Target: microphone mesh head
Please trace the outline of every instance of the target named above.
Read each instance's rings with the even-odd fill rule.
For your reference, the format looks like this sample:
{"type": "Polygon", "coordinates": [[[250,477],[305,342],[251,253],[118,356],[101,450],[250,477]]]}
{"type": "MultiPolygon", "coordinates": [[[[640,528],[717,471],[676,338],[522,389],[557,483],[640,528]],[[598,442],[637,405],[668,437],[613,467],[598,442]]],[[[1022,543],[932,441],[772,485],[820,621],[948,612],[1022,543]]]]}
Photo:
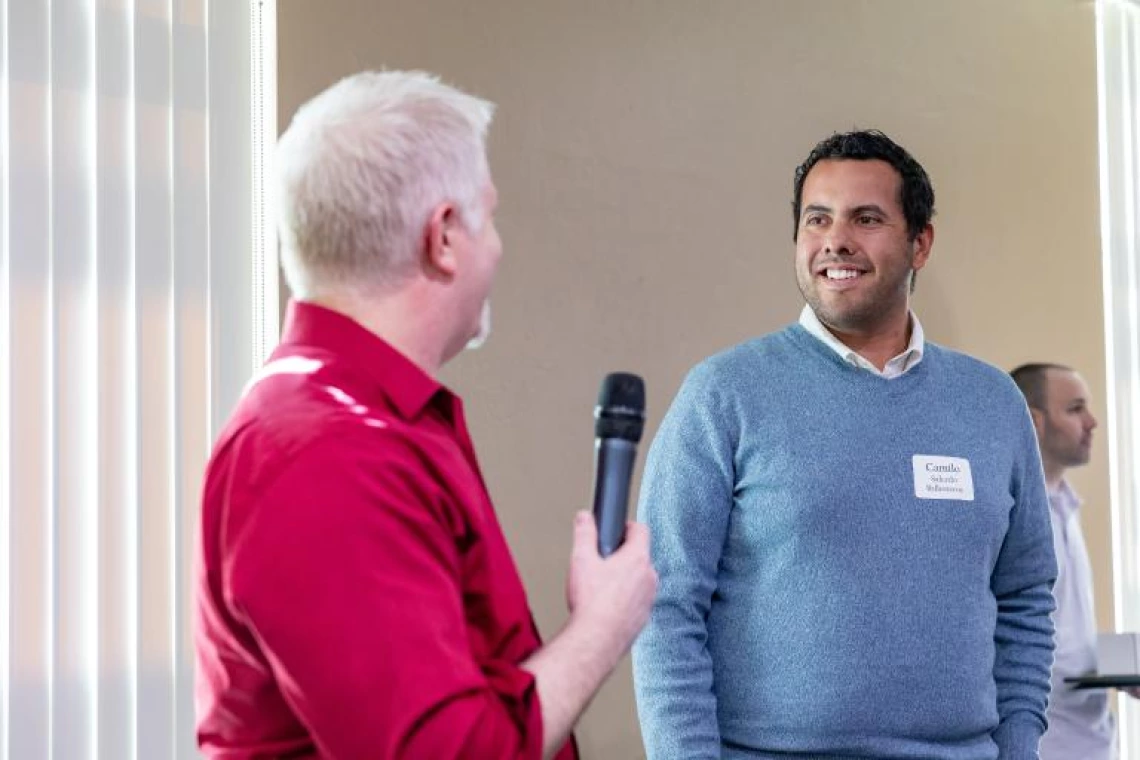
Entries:
{"type": "Polygon", "coordinates": [[[599,438],[620,438],[637,443],[642,436],[645,416],[645,391],[644,382],[640,376],[630,373],[618,372],[609,374],[604,378],[599,392],[598,403],[595,409],[595,435],[599,438]]]}

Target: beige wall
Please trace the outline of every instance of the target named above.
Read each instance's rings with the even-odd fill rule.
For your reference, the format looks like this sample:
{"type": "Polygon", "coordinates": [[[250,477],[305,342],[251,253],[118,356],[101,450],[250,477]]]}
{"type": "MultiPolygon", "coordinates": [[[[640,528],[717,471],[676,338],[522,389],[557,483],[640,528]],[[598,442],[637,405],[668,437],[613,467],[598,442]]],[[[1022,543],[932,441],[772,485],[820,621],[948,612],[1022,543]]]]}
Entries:
{"type": "MultiPolygon", "coordinates": [[[[1097,211],[1095,47],[1092,3],[1069,0],[957,0],[953,2],[784,0],[417,0],[413,2],[279,0],[280,112],[283,127],[298,104],[343,74],[375,67],[428,69],[501,105],[491,139],[506,254],[495,292],[496,332],[485,350],[459,358],[445,376],[466,398],[486,474],[544,631],[552,634],[564,619],[563,583],[573,510],[588,504],[592,462],[591,410],[599,380],[605,372],[625,368],[645,375],[650,393],[650,436],[688,367],[712,351],[794,320],[802,303],[793,279],[789,207],[792,171],[818,138],[854,126],[882,128],[911,150],[933,176],[938,202],[934,256],[919,281],[915,306],[931,338],[1008,368],[1027,359],[1062,361],[1084,370],[1103,418],[1104,366],[1097,211]]],[[[640,757],[639,737],[627,664],[596,700],[578,732],[587,756],[599,758],[640,757]]],[[[1101,445],[1092,464],[1073,477],[1087,500],[1086,523],[1102,623],[1112,624],[1105,450],[1101,445]]]]}

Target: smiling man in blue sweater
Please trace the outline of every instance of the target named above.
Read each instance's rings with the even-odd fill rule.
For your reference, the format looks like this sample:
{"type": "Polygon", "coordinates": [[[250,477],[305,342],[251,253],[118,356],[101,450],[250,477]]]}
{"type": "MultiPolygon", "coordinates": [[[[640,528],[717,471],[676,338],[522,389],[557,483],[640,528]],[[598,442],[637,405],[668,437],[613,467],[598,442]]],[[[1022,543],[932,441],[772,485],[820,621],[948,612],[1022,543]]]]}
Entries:
{"type": "Polygon", "coordinates": [[[789,758],[921,758],[925,760],[1032,760],[1044,729],[1052,651],[1052,586],[1056,573],[1046,491],[1034,432],[1023,397],[1004,371],[927,341],[909,303],[915,275],[931,255],[934,195],[927,173],[907,152],[878,131],[835,135],[818,144],[794,176],[796,279],[807,303],[797,324],[715,355],[690,371],[648,453],[639,517],[649,525],[660,586],[651,621],[634,648],[634,673],[642,731],[650,760],[789,758]]]}

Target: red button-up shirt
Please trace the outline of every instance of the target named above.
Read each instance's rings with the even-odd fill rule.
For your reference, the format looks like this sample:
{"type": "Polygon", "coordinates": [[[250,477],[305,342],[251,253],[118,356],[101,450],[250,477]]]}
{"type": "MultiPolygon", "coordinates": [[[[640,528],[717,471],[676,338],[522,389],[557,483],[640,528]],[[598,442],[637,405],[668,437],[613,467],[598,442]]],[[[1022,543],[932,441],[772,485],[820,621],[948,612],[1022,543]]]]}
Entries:
{"type": "MultiPolygon", "coordinates": [[[[208,467],[203,500],[196,625],[198,740],[203,751],[211,758],[304,757],[447,760],[455,758],[503,759],[541,757],[542,721],[533,676],[519,666],[540,644],[521,582],[481,477],[459,399],[387,344],[345,316],[310,304],[291,304],[283,342],[249,386],[219,440],[208,467]]],[[[571,740],[558,756],[563,760],[577,757],[571,740]]]]}

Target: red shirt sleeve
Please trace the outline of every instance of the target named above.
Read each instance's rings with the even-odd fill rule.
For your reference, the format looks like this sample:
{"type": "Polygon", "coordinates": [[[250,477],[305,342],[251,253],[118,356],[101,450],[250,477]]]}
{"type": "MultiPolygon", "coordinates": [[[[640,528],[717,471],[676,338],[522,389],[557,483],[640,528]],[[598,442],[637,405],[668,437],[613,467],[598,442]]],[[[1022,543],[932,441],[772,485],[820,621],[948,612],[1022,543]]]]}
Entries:
{"type": "MultiPolygon", "coordinates": [[[[314,443],[245,509],[228,514],[222,529],[223,582],[228,604],[257,640],[287,702],[310,732],[321,753],[334,759],[364,758],[446,760],[462,758],[541,758],[542,720],[532,676],[513,661],[476,661],[464,608],[461,547],[463,519],[413,447],[390,440],[382,447],[356,433],[314,443]]],[[[394,431],[372,430],[367,435],[399,437],[394,431]]]]}

